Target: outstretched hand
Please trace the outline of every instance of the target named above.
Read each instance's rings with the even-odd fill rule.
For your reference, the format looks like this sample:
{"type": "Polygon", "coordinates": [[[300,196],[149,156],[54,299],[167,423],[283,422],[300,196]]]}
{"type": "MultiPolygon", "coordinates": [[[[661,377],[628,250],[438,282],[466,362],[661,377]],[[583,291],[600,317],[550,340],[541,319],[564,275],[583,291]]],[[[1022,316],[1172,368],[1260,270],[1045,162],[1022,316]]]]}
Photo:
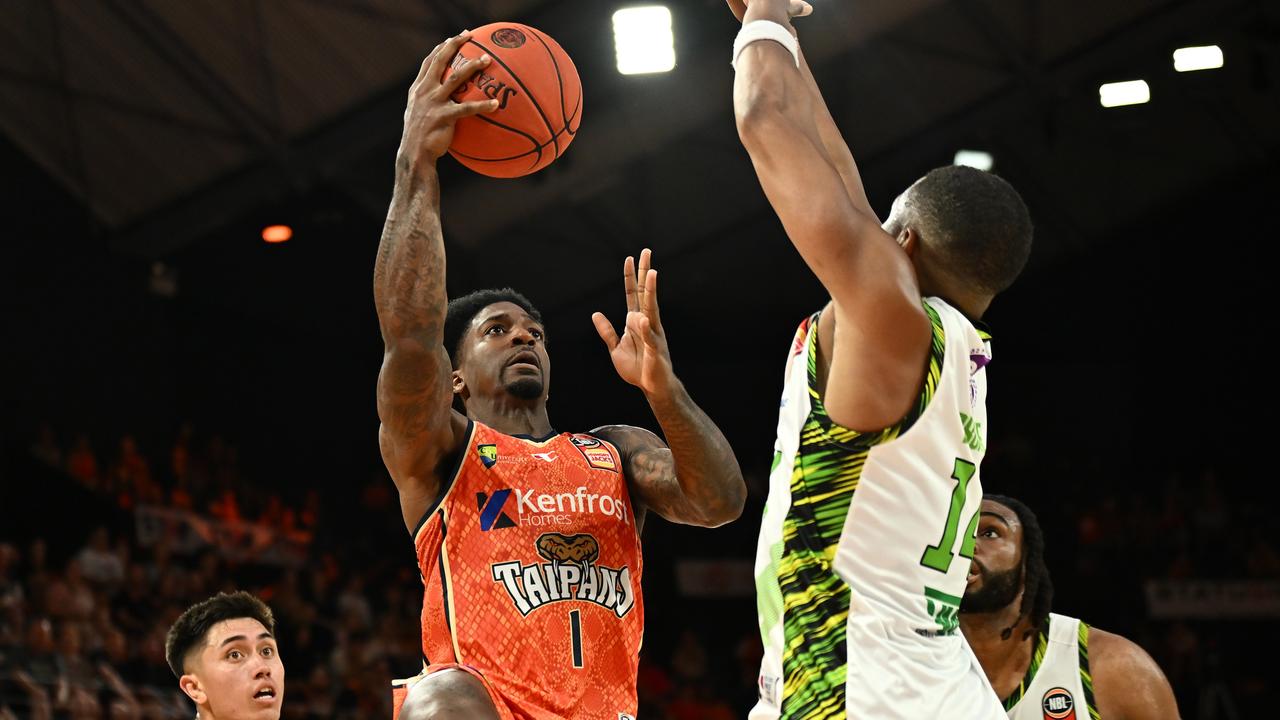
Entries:
{"type": "MultiPolygon", "coordinates": [[[[803,0],[787,0],[788,4],[788,15],[791,17],[801,17],[806,16],[812,13],[813,9],[811,5],[803,0]]],[[[731,11],[738,20],[742,21],[746,11],[747,5],[746,0],[726,0],[731,11]]]]}
{"type": "Polygon", "coordinates": [[[424,60],[416,79],[410,89],[404,119],[404,127],[399,154],[410,160],[422,159],[433,162],[446,152],[453,140],[455,124],[459,118],[497,110],[498,100],[487,100],[458,103],[451,99],[452,95],[478,71],[491,63],[491,58],[486,54],[470,59],[464,59],[457,54],[470,37],[470,31],[465,31],[438,44],[424,60]],[[445,78],[445,71],[452,63],[453,71],[445,78]]]}
{"type": "Polygon", "coordinates": [[[657,296],[657,271],[651,268],[651,250],[645,249],[641,252],[638,270],[633,257],[628,256],[624,262],[624,285],[628,310],[623,335],[619,337],[610,321],[600,312],[593,313],[592,319],[598,333],[608,349],[615,368],[621,378],[650,395],[669,391],[675,382],[667,342],[659,314],[657,296]]]}

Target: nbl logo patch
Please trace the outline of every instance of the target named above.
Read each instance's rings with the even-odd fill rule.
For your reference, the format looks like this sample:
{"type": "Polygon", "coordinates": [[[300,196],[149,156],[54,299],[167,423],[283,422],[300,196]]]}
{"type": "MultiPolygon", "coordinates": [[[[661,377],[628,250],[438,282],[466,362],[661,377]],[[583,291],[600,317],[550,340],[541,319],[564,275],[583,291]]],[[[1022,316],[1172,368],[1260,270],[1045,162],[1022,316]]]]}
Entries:
{"type": "Polygon", "coordinates": [[[480,513],[480,526],[482,531],[516,527],[516,523],[503,510],[508,499],[512,493],[511,488],[494,491],[492,497],[482,492],[477,492],[477,502],[480,513]]]}
{"type": "Polygon", "coordinates": [[[1065,688],[1057,687],[1049,690],[1043,697],[1042,704],[1044,720],[1075,720],[1074,703],[1072,695],[1065,688]]]}

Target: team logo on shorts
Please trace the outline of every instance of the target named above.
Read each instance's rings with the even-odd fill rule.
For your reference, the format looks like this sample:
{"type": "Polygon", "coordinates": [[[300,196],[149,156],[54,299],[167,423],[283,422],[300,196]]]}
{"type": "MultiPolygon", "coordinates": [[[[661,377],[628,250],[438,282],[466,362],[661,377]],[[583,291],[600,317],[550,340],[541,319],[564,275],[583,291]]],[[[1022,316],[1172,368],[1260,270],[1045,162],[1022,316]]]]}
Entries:
{"type": "Polygon", "coordinates": [[[477,446],[477,453],[486,469],[490,468],[498,462],[498,456],[496,444],[481,444],[477,446]]]}
{"type": "Polygon", "coordinates": [[[477,493],[477,502],[480,513],[480,522],[481,530],[486,532],[495,529],[516,527],[516,524],[507,513],[503,511],[505,504],[512,493],[512,489],[502,489],[494,492],[491,496],[482,492],[477,493]]]}
{"type": "Polygon", "coordinates": [[[617,472],[618,468],[612,452],[598,439],[591,436],[578,434],[570,437],[571,442],[583,455],[590,467],[601,469],[617,472]]]}
{"type": "Polygon", "coordinates": [[[1047,691],[1042,700],[1043,716],[1045,720],[1075,720],[1074,703],[1072,695],[1065,688],[1057,687],[1047,691]]]}
{"type": "Polygon", "coordinates": [[[589,534],[543,533],[535,543],[537,555],[548,562],[525,565],[518,561],[491,564],[493,582],[501,583],[520,612],[524,616],[545,604],[570,600],[587,601],[609,609],[620,619],[635,606],[636,598],[629,567],[613,568],[597,565],[601,552],[597,539],[589,534]]]}
{"type": "Polygon", "coordinates": [[[511,49],[520,48],[526,41],[526,37],[520,30],[513,28],[501,28],[494,31],[491,35],[492,42],[500,47],[511,49]]]}

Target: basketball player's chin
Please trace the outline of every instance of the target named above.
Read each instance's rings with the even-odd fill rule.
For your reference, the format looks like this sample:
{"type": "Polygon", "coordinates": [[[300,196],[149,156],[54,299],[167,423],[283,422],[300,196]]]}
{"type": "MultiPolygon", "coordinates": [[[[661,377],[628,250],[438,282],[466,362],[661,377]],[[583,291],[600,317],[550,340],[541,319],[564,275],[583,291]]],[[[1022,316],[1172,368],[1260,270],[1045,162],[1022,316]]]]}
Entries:
{"type": "Polygon", "coordinates": [[[506,389],[509,394],[522,400],[536,400],[542,397],[544,389],[543,383],[540,377],[522,376],[510,380],[506,385],[506,389]]]}

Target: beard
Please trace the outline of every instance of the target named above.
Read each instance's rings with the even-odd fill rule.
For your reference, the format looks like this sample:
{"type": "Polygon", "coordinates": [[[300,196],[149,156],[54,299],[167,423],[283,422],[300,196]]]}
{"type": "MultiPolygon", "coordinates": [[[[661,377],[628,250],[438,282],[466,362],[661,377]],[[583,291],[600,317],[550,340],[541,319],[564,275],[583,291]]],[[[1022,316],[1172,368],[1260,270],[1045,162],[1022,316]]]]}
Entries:
{"type": "Polygon", "coordinates": [[[982,584],[978,589],[965,592],[959,613],[988,613],[1000,610],[1010,605],[1022,590],[1022,567],[1019,566],[1006,571],[989,574],[982,570],[982,584]]]}
{"type": "Polygon", "coordinates": [[[526,400],[531,400],[538,399],[543,394],[544,388],[543,381],[537,377],[522,376],[513,380],[506,385],[506,390],[512,395],[518,398],[526,400]]]}

